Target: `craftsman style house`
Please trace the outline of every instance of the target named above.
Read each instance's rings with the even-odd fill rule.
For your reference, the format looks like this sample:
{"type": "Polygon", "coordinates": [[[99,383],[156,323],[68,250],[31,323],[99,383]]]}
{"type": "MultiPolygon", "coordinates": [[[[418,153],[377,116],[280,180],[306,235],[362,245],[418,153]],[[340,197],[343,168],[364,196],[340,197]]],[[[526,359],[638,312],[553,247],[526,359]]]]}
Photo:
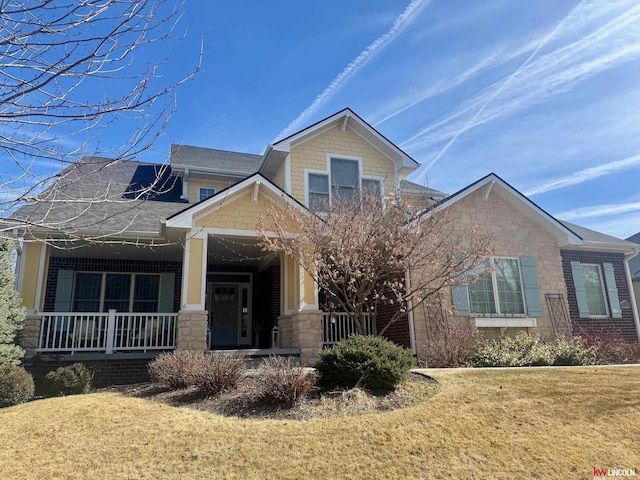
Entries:
{"type": "MultiPolygon", "coordinates": [[[[273,209],[286,204],[313,211],[340,192],[362,188],[382,195],[399,190],[418,206],[450,210],[462,232],[474,225],[492,237],[496,256],[487,260],[493,272],[467,286],[456,287],[450,292],[455,316],[492,336],[522,328],[556,336],[586,325],[618,329],[629,341],[638,339],[638,315],[627,267],[637,245],[556,220],[493,173],[451,196],[407,181],[405,177],[418,167],[418,163],[347,108],[268,147],[262,156],[173,144],[167,166],[132,161],[115,163],[99,158],[86,158],[60,174],[57,185],[43,193],[40,203],[24,206],[11,217],[23,245],[18,264],[18,286],[29,314],[21,340],[30,357],[52,366],[69,361],[87,361],[104,374],[105,382],[119,380],[117,372],[139,372],[154,352],[176,348],[238,352],[254,356],[275,354],[299,356],[303,363],[312,364],[320,350],[354,330],[349,315],[323,313],[314,280],[289,257],[263,251],[257,243],[256,224],[273,209]]],[[[384,334],[420,355],[434,312],[416,310],[384,334]]],[[[366,317],[366,330],[374,334],[383,318],[366,317]]]]}

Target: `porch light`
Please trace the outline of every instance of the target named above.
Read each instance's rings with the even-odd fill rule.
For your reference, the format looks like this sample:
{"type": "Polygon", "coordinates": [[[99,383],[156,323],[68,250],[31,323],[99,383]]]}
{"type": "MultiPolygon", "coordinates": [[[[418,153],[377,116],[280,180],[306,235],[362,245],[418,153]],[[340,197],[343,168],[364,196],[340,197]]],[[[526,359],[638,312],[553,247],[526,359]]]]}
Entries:
{"type": "Polygon", "coordinates": [[[631,307],[631,303],[630,301],[625,299],[625,300],[620,301],[620,305],[621,309],[630,309],[631,307]]]}

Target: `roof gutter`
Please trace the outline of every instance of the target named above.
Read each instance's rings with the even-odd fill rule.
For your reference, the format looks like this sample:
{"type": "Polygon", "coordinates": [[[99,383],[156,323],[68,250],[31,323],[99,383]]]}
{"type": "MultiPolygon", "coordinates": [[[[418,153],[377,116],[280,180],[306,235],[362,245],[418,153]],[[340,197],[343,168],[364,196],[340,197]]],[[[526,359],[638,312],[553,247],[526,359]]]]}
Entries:
{"type": "Polygon", "coordinates": [[[257,171],[261,173],[264,167],[265,167],[273,151],[273,145],[269,144],[266,149],[263,155],[263,159],[257,171]]]}
{"type": "Polygon", "coordinates": [[[636,331],[638,342],[640,342],[640,318],[638,313],[638,309],[636,301],[632,278],[630,273],[629,260],[637,256],[640,252],[640,247],[635,247],[632,253],[625,255],[623,262],[628,286],[631,303],[632,310],[636,331]]]}

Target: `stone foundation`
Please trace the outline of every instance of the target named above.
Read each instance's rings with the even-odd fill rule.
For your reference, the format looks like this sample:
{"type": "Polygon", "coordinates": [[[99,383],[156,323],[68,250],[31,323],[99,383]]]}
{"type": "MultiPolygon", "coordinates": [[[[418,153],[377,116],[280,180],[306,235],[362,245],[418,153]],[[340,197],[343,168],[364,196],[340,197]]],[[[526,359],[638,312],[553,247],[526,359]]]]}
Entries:
{"type": "Polygon", "coordinates": [[[295,312],[293,315],[281,316],[278,324],[281,348],[297,348],[300,352],[300,360],[303,365],[312,366],[316,363],[323,344],[322,329],[322,311],[317,310],[295,312]]]}
{"type": "Polygon", "coordinates": [[[208,350],[207,339],[208,315],[208,311],[189,311],[183,310],[178,313],[177,326],[177,336],[176,345],[177,349],[187,349],[199,351],[204,351],[208,350]]]}
{"type": "Polygon", "coordinates": [[[26,350],[25,358],[30,358],[35,356],[39,341],[41,322],[41,315],[27,315],[25,319],[23,329],[18,334],[18,342],[16,342],[26,350]]]}

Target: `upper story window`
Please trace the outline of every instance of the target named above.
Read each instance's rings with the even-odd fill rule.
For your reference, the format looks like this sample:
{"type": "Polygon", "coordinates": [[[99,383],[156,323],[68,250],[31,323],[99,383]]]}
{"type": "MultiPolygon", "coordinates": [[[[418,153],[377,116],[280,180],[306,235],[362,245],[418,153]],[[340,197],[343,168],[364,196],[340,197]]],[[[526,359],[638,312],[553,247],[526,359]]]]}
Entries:
{"type": "Polygon", "coordinates": [[[469,301],[471,313],[480,314],[525,314],[525,307],[519,258],[493,257],[479,267],[483,270],[490,268],[492,272],[480,274],[476,282],[469,284],[469,301]]]}
{"type": "Polygon", "coordinates": [[[200,187],[199,190],[199,201],[202,201],[213,196],[216,192],[214,188],[206,187],[200,187]]]}
{"type": "Polygon", "coordinates": [[[328,162],[329,172],[317,171],[307,171],[307,191],[309,208],[315,211],[326,211],[327,207],[337,200],[347,200],[353,198],[359,190],[369,194],[381,196],[382,192],[382,187],[380,179],[370,178],[363,178],[360,174],[360,161],[356,160],[336,157],[331,157],[328,162]]]}

